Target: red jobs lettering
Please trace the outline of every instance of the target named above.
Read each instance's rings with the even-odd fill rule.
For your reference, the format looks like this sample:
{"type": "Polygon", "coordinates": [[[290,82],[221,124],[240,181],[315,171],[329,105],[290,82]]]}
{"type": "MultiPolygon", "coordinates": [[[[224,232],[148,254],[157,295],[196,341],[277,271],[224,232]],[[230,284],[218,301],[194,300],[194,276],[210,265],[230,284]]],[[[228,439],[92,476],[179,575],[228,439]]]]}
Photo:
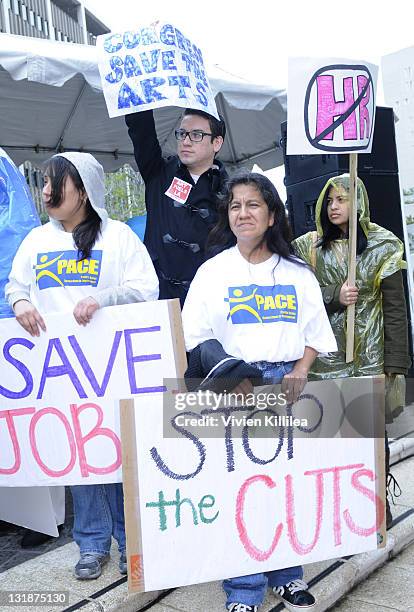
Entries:
{"type": "Polygon", "coordinates": [[[27,466],[22,466],[22,457],[21,448],[26,448],[29,442],[31,453],[35,462],[43,473],[52,478],[57,478],[71,474],[78,460],[80,473],[83,478],[88,478],[90,474],[110,474],[116,471],[121,465],[121,443],[116,433],[107,427],[103,427],[103,409],[96,403],[89,402],[81,405],[74,404],[70,405],[71,423],[63,411],[53,407],[47,407],[37,410],[33,407],[8,410],[0,412],[0,424],[3,430],[4,422],[9,441],[5,439],[0,452],[0,475],[5,474],[9,475],[16,474],[21,469],[27,469],[27,466]],[[57,461],[65,463],[62,467],[48,465],[42,455],[47,454],[47,450],[54,442],[53,435],[39,436],[38,430],[45,418],[53,419],[63,427],[65,435],[62,439],[68,444],[59,447],[59,457],[53,456],[57,461]],[[112,451],[106,450],[104,457],[107,462],[109,457],[114,456],[112,463],[103,465],[93,465],[87,460],[88,444],[99,438],[106,438],[112,451]],[[86,434],[83,430],[80,416],[83,411],[89,411],[89,417],[93,419],[94,412],[96,416],[95,424],[86,434]],[[4,457],[8,445],[12,451],[13,461],[12,465],[4,465],[4,457]],[[24,428],[16,426],[16,419],[30,417],[24,428]],[[19,437],[17,431],[23,432],[19,437]]]}

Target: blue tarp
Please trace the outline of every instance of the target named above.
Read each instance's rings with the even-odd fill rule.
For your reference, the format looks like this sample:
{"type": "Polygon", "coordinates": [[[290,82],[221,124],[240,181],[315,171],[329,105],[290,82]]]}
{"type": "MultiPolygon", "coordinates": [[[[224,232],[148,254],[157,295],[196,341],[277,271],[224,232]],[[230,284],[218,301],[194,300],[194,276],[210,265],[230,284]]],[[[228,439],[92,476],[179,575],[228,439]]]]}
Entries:
{"type": "Polygon", "coordinates": [[[126,222],[142,241],[143,241],[145,232],[146,222],[146,213],[145,215],[132,217],[127,221],[126,222]]]}
{"type": "Polygon", "coordinates": [[[11,317],[13,313],[4,298],[4,288],[8,278],[14,256],[20,244],[29,231],[40,224],[39,218],[31,195],[24,177],[2,148],[0,148],[0,318],[11,317]]]}

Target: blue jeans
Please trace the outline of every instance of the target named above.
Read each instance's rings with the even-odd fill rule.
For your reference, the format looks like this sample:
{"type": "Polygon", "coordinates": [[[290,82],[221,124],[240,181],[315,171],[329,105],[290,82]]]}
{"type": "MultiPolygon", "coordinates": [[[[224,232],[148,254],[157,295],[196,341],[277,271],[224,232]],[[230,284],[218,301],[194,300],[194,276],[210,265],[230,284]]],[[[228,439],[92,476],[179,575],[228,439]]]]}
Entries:
{"type": "Polygon", "coordinates": [[[117,540],[120,553],[124,552],[126,548],[126,540],[124,520],[123,491],[121,483],[110,483],[108,484],[70,486],[73,499],[74,517],[73,537],[80,549],[80,553],[90,553],[109,554],[112,536],[117,540]]]}
{"type": "Polygon", "coordinates": [[[259,361],[248,364],[259,369],[262,373],[265,383],[270,384],[277,384],[281,382],[285,374],[287,374],[291,372],[296,362],[295,361],[274,363],[265,361],[259,361]]]}
{"type": "MultiPolygon", "coordinates": [[[[296,567],[286,568],[273,571],[228,579],[223,581],[223,587],[227,595],[227,605],[234,603],[240,603],[251,606],[262,604],[265,597],[267,587],[275,587],[282,586],[294,580],[303,578],[303,569],[300,565],[296,567]]],[[[260,361],[250,364],[260,369],[264,377],[264,381],[275,384],[280,383],[285,374],[289,373],[293,369],[295,362],[288,362],[272,363],[264,361],[260,361]]]]}
{"type": "Polygon", "coordinates": [[[266,593],[267,587],[275,587],[282,586],[294,580],[303,578],[303,568],[299,566],[297,567],[286,568],[263,573],[254,574],[246,576],[228,579],[223,581],[223,587],[227,595],[227,606],[233,603],[241,603],[252,606],[262,604],[266,593]]]}

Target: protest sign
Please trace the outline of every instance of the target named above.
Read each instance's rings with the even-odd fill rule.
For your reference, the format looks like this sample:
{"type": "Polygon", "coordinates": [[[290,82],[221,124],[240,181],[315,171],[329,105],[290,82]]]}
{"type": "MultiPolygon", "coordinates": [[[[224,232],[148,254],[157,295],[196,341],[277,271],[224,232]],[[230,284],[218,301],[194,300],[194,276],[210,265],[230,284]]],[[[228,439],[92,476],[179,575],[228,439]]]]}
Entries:
{"type": "MultiPolygon", "coordinates": [[[[355,286],[356,268],[356,239],[357,223],[356,200],[357,170],[357,152],[371,153],[374,128],[376,104],[375,106],[378,67],[369,63],[350,60],[311,58],[290,58],[289,63],[288,90],[288,118],[287,151],[288,155],[323,154],[329,153],[350,154],[350,173],[351,183],[349,195],[349,242],[348,281],[349,286],[355,286]]],[[[354,332],[355,304],[347,306],[347,324],[346,363],[353,361],[354,355],[354,332]]]]}
{"type": "Polygon", "coordinates": [[[125,32],[105,34],[97,37],[98,60],[103,90],[110,118],[139,111],[168,106],[189,107],[202,110],[218,118],[214,97],[207,77],[201,50],[180,31],[171,24],[156,22],[147,27],[139,27],[125,32]]]}
{"type": "Polygon", "coordinates": [[[46,487],[38,486],[36,487],[0,487],[0,520],[1,520],[56,537],[58,537],[59,533],[57,528],[56,517],[52,500],[53,491],[53,487],[46,487]]]}
{"type": "Polygon", "coordinates": [[[271,399],[268,393],[259,405],[259,395],[255,396],[256,408],[216,407],[217,395],[205,392],[153,395],[146,401],[139,397],[121,402],[122,436],[129,589],[150,591],[272,570],[373,550],[384,543],[384,439],[378,439],[383,430],[383,376],[308,383],[300,400],[292,406],[280,400],[280,385],[271,399]]]}
{"type": "Polygon", "coordinates": [[[185,354],[182,335],[171,331],[180,315],[178,300],[143,303],[104,308],[96,312],[92,321],[87,327],[78,326],[71,312],[45,316],[47,331],[36,338],[30,337],[14,319],[0,320],[0,486],[29,486],[117,482],[121,480],[121,451],[118,402],[119,397],[162,395],[164,388],[163,378],[176,376],[176,363],[185,354]]]}
{"type": "Polygon", "coordinates": [[[288,123],[287,154],[292,155],[363,152],[367,153],[371,152],[375,118],[375,104],[378,67],[368,63],[349,60],[310,58],[290,58],[289,63],[288,86],[288,123]]]}

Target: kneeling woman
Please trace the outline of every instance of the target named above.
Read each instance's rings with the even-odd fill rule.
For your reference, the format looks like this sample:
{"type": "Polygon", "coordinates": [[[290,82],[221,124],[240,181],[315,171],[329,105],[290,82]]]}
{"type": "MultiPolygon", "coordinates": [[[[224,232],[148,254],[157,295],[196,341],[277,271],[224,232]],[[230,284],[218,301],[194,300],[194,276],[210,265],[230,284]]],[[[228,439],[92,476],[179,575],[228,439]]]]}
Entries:
{"type": "MultiPolygon", "coordinates": [[[[307,265],[294,256],[290,240],[290,232],[283,205],[273,184],[263,175],[252,173],[245,173],[229,180],[219,208],[219,221],[210,234],[209,245],[212,253],[219,253],[200,267],[190,287],[183,311],[184,330],[187,350],[191,351],[205,341],[215,339],[220,342],[225,352],[254,366],[274,382],[282,382],[282,389],[294,400],[300,393],[306,383],[308,371],[319,352],[336,351],[336,343],[325,310],[318,282],[307,265]]],[[[233,612],[255,612],[264,599],[268,584],[290,609],[308,609],[314,607],[315,599],[307,590],[301,566],[224,580],[223,585],[227,595],[227,609],[233,612]]],[[[240,385],[246,392],[251,384],[246,380],[240,385]]]]}

